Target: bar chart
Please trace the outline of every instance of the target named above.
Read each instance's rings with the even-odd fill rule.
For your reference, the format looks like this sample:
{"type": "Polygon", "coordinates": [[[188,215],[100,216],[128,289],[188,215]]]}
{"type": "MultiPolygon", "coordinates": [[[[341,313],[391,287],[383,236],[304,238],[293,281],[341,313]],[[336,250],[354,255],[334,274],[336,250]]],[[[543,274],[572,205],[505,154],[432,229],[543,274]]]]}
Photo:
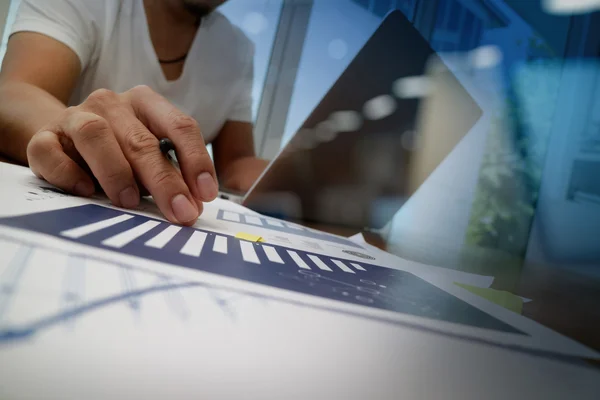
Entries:
{"type": "Polygon", "coordinates": [[[335,243],[362,249],[360,245],[348,239],[338,236],[328,234],[324,232],[319,232],[311,230],[296,224],[267,217],[251,215],[220,209],[217,214],[217,219],[225,221],[238,223],[243,225],[256,226],[273,231],[286,233],[329,242],[335,243]]]}
{"type": "MultiPolygon", "coordinates": [[[[272,244],[251,242],[207,230],[178,226],[162,221],[106,207],[91,204],[57,210],[0,219],[0,225],[4,225],[50,235],[80,244],[223,276],[300,293],[388,311],[511,333],[521,333],[516,329],[410,273],[340,258],[335,258],[272,244]]],[[[22,254],[15,264],[24,264],[26,256],[22,254]]]]}

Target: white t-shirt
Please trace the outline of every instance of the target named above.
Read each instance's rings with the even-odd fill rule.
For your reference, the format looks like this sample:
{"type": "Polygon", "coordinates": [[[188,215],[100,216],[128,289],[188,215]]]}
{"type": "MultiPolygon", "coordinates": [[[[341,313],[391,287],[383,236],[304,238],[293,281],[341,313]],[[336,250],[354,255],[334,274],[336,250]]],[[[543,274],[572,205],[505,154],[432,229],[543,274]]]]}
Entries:
{"type": "Polygon", "coordinates": [[[142,0],[22,0],[12,32],[29,31],[40,33],[58,40],[73,50],[81,61],[82,71],[69,105],[78,105],[94,90],[104,88],[120,93],[140,84],[147,85],[165,97],[180,109],[197,120],[207,143],[213,140],[227,120],[252,122],[253,43],[238,28],[234,26],[219,12],[215,11],[203,19],[187,57],[182,75],[176,81],[168,81],[164,76],[151,41],[145,11],[142,0]]]}

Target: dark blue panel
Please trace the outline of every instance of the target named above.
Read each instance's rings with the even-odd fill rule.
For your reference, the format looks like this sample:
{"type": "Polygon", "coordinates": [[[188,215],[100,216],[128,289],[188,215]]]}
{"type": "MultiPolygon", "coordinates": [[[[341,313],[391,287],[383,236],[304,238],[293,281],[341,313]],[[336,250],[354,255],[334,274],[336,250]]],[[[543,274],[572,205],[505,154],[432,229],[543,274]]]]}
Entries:
{"type": "Polygon", "coordinates": [[[368,0],[355,0],[353,1],[357,3],[361,6],[366,9],[369,9],[369,5],[370,1],[368,0]]]}
{"type": "Polygon", "coordinates": [[[384,17],[388,12],[392,10],[392,4],[391,0],[374,0],[373,11],[376,15],[380,17],[384,17]]]}
{"type": "Polygon", "coordinates": [[[459,31],[460,28],[459,23],[460,15],[461,11],[465,13],[464,7],[458,2],[452,2],[450,6],[447,29],[450,31],[455,32],[459,31]]]}
{"type": "Polygon", "coordinates": [[[288,253],[289,248],[270,244],[285,263],[281,264],[269,261],[261,243],[252,243],[261,264],[248,263],[243,260],[239,240],[231,236],[222,235],[206,230],[184,227],[161,249],[145,246],[145,242],[170,225],[165,222],[119,249],[103,246],[102,241],[151,219],[137,214],[131,219],[113,226],[76,239],[65,238],[61,233],[66,230],[122,215],[122,211],[95,205],[87,205],[64,209],[0,219],[0,224],[47,234],[75,242],[142,258],[171,264],[315,296],[406,314],[512,333],[522,333],[516,329],[409,273],[360,262],[363,271],[351,265],[352,261],[341,259],[354,273],[345,272],[326,256],[294,250],[311,269],[300,269],[288,253]],[[207,236],[199,257],[184,255],[180,251],[194,231],[206,232],[207,236]],[[227,255],[212,251],[216,236],[227,237],[228,249],[227,255]],[[309,258],[309,253],[318,256],[332,271],[321,271],[309,258]]]}

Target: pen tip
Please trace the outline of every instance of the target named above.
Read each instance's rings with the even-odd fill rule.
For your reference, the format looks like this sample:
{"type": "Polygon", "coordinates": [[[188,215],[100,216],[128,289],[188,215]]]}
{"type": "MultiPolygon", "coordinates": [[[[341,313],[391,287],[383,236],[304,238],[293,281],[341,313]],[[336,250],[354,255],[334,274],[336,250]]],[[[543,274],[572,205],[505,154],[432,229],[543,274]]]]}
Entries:
{"type": "Polygon", "coordinates": [[[171,140],[167,138],[164,138],[159,141],[159,144],[160,150],[163,154],[167,154],[170,151],[175,149],[175,148],[171,140]]]}

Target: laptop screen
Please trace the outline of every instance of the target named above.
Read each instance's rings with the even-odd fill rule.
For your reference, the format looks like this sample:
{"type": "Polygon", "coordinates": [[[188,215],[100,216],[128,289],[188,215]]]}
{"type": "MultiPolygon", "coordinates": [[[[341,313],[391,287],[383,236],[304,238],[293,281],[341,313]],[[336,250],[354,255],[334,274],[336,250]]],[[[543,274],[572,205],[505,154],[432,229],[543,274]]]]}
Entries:
{"type": "Polygon", "coordinates": [[[481,109],[437,56],[427,42],[400,11],[389,14],[306,120],[302,126],[247,195],[244,204],[259,212],[278,217],[354,227],[378,228],[386,224],[399,209],[474,125],[481,115],[481,109]]]}

